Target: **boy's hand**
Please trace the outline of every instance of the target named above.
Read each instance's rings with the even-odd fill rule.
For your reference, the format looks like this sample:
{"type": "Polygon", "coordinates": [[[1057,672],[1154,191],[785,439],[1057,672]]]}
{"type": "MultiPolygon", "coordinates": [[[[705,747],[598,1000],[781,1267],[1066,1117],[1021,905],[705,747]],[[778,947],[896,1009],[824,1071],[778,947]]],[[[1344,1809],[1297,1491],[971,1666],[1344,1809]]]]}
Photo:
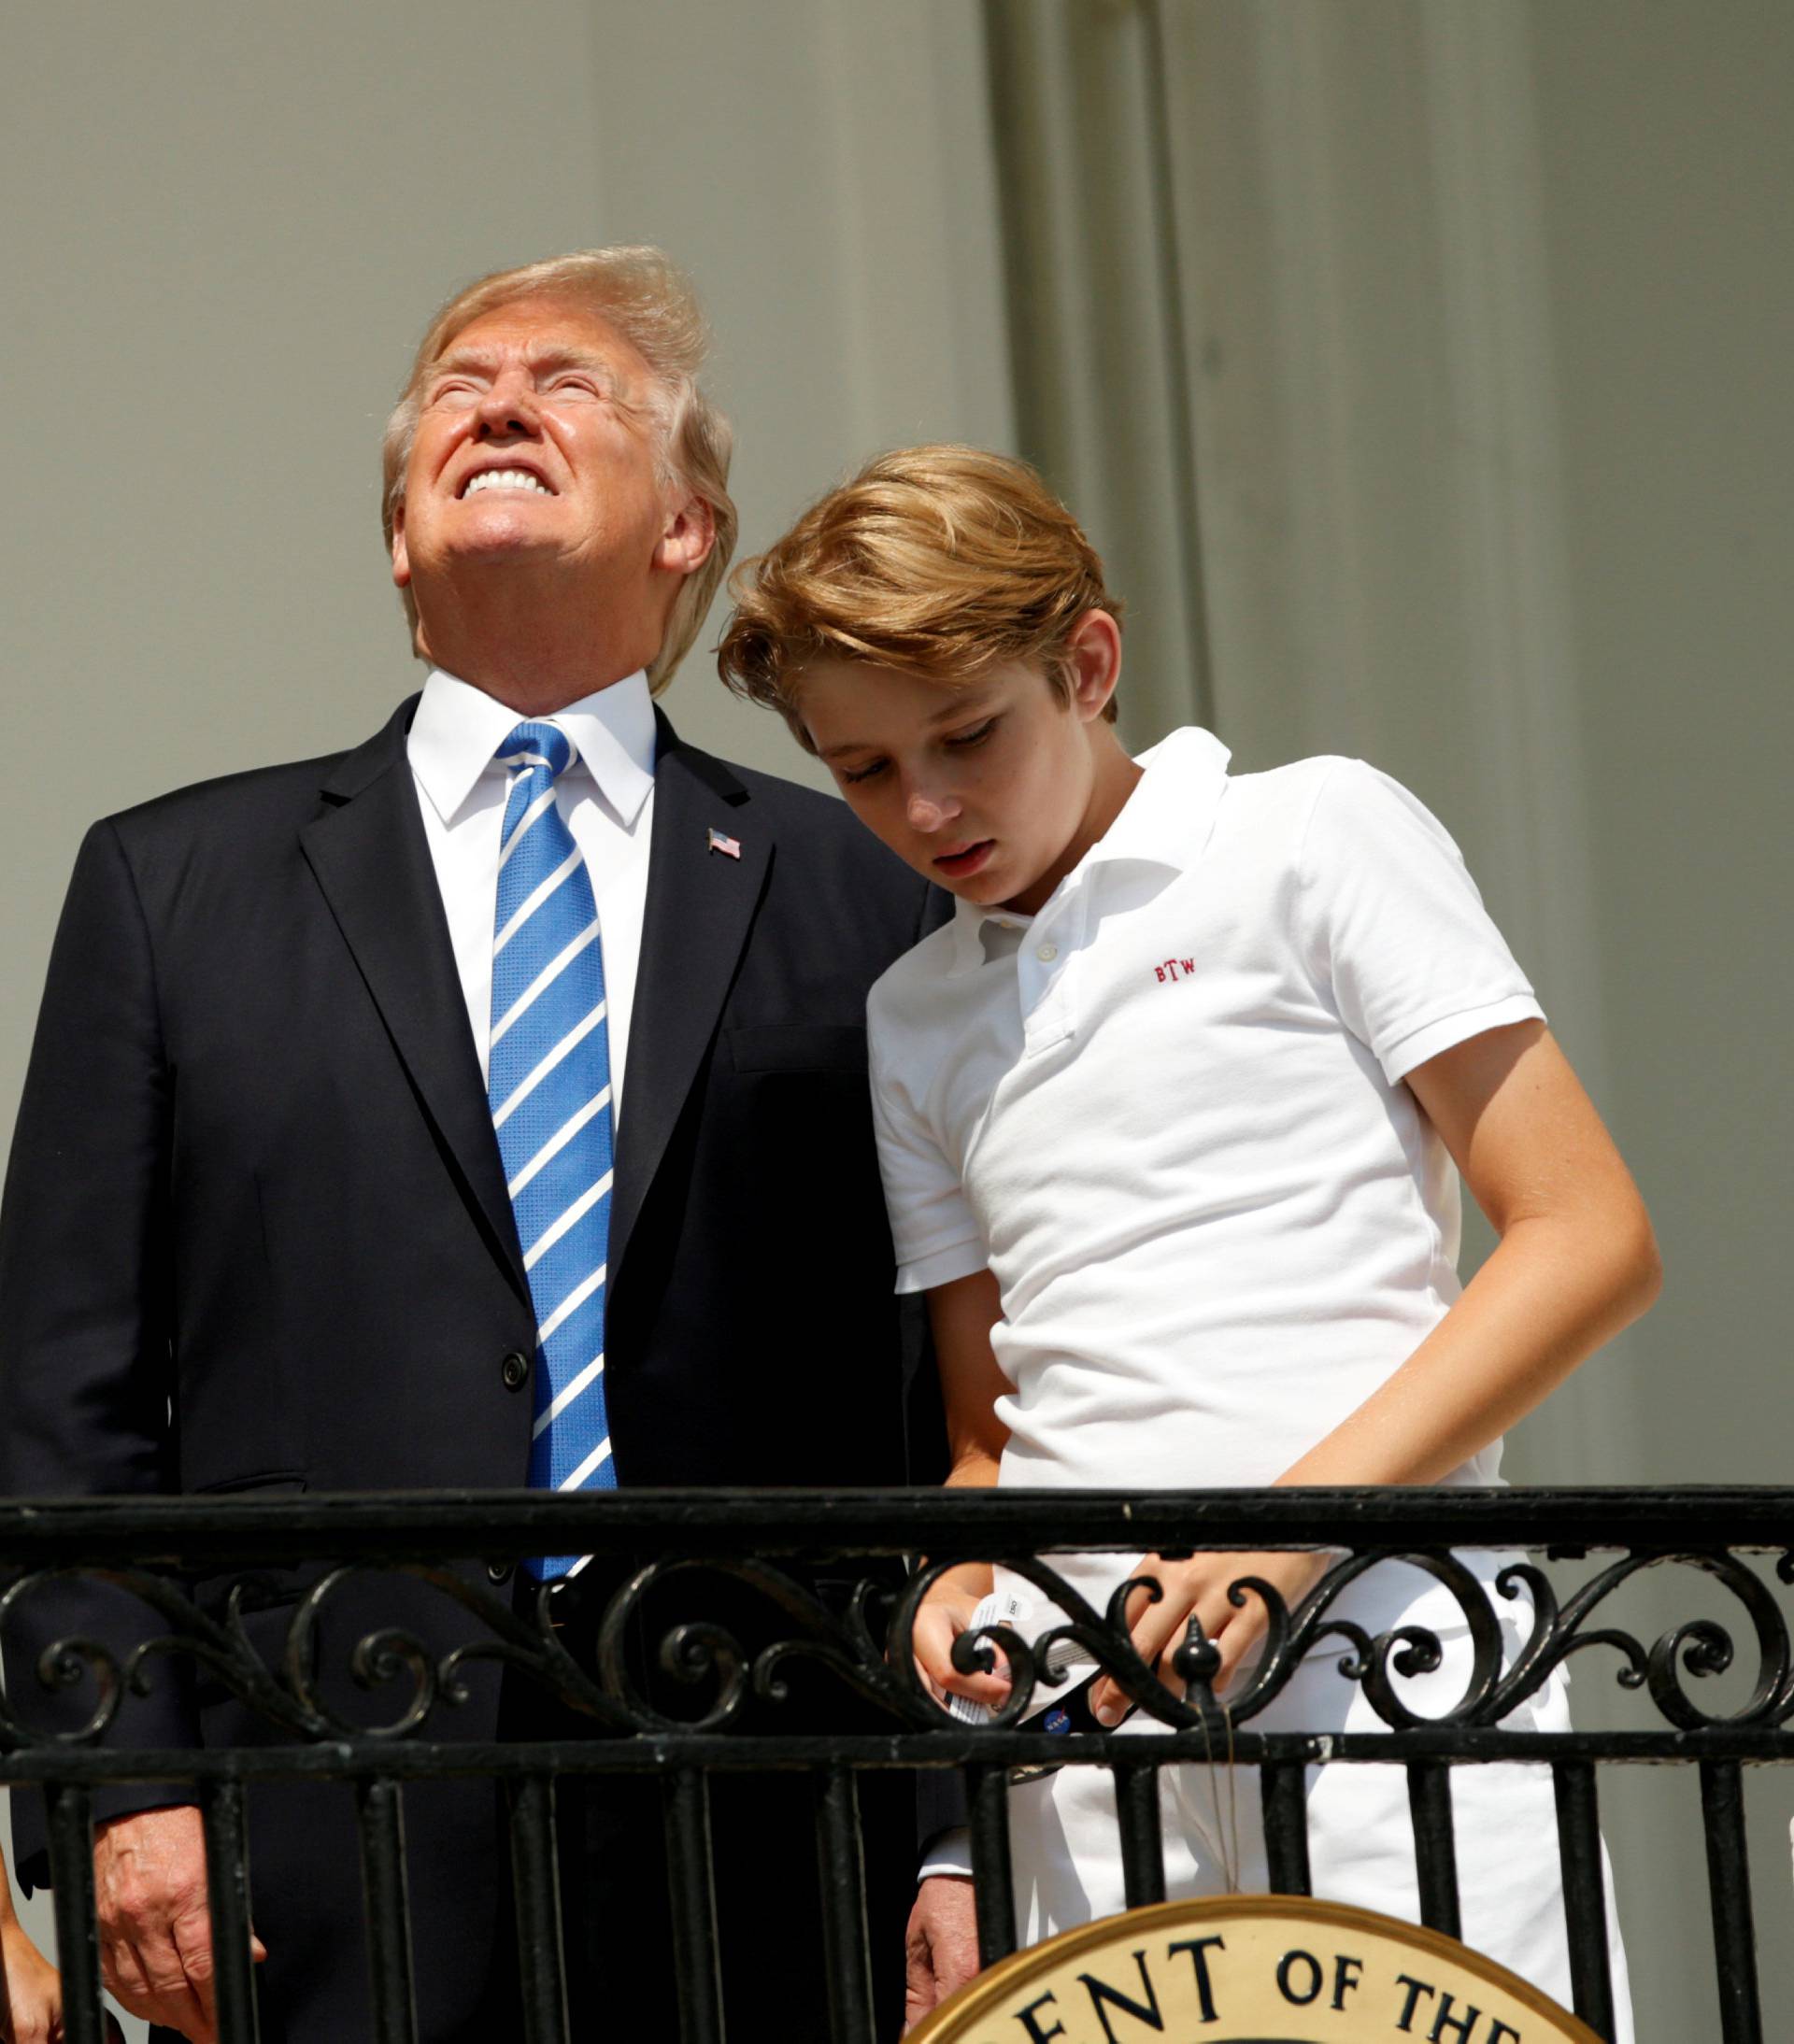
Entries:
{"type": "MultiPolygon", "coordinates": [[[[1157,1578],[1164,1594],[1158,1602],[1148,1602],[1143,1591],[1130,1597],[1132,1644],[1148,1666],[1159,1664],[1160,1683],[1182,1701],[1185,1684],[1171,1662],[1192,1613],[1200,1620],[1204,1637],[1216,1644],[1222,1658],[1212,1686],[1217,1696],[1233,1678],[1246,1656],[1265,1632],[1265,1608],[1260,1598],[1249,1590],[1238,1609],[1228,1600],[1229,1586],[1247,1577],[1260,1577],[1280,1593],[1291,1611],[1322,1572],[1329,1557],[1324,1554],[1281,1551],[1262,1553],[1209,1553],[1173,1562],[1152,1555],[1144,1556],[1134,1574],[1157,1578]]],[[[1094,1683],[1090,1695],[1091,1712],[1105,1725],[1118,1724],[1132,1701],[1110,1677],[1094,1683]]]]}
{"type": "MultiPolygon", "coordinates": [[[[8,1914],[0,1924],[0,2038],[7,2044],[59,2044],[63,2037],[61,1985],[58,1974],[10,1914],[8,1900],[8,1914]]],[[[0,1867],[0,1887],[5,1887],[6,1874],[0,1867]]]]}
{"type": "Polygon", "coordinates": [[[950,1654],[955,1639],[969,1627],[979,1604],[991,1589],[992,1570],[988,1564],[968,1564],[946,1573],[927,1593],[917,1614],[912,1635],[915,1663],[933,1699],[944,1704],[948,1692],[963,1696],[995,1710],[1008,1698],[1010,1682],[1004,1673],[961,1675],[953,1666],[950,1654]]]}

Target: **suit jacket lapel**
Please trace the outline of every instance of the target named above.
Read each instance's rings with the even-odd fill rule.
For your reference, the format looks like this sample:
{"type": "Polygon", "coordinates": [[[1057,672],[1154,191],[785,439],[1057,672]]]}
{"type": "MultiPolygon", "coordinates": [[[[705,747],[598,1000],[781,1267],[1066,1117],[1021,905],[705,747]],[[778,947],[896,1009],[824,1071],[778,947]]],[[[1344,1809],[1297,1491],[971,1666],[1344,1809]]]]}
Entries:
{"type": "Polygon", "coordinates": [[[301,845],[426,1110],[441,1136],[491,1245],[525,1302],[530,1297],[503,1170],[437,883],[404,747],[415,697],[404,703],[385,730],[342,761],[323,788],[326,810],[301,831],[301,845]]]}
{"type": "Polygon", "coordinates": [[[636,996],[630,1028],[623,1102],[618,1125],[617,1176],[610,1228],[609,1256],[614,1293],[634,1228],[711,1039],[762,891],[773,850],[770,830],[752,816],[748,790],[724,762],[680,743],[664,717],[657,714],[659,738],[649,867],[636,996]],[[710,848],[712,830],[739,843],[739,856],[710,848]]]}

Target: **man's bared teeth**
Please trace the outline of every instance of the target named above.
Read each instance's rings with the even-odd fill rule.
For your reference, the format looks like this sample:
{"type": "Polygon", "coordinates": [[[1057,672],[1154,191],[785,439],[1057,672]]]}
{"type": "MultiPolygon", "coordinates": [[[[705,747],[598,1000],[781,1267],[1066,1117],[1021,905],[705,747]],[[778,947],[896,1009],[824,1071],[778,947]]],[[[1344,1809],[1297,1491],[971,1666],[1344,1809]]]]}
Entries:
{"type": "Polygon", "coordinates": [[[468,481],[462,493],[464,498],[490,489],[518,489],[544,494],[551,494],[542,480],[532,473],[519,469],[500,469],[481,472],[468,481]]]}

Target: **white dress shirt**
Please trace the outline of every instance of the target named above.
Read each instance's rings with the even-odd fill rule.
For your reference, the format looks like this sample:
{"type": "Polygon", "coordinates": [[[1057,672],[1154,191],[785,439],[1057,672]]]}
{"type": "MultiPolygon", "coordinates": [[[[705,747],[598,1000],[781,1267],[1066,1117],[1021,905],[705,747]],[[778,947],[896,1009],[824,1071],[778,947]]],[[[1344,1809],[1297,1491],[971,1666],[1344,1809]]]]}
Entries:
{"type": "MultiPolygon", "coordinates": [[[[654,714],[646,677],[640,671],[537,721],[552,724],[566,735],[577,756],[557,783],[557,805],[586,861],[598,915],[605,983],[613,1116],[619,1111],[641,942],[652,817],[656,744],[654,714]]],[[[441,669],[430,671],[406,742],[408,756],[482,1074],[486,1072],[490,1037],[492,946],[501,830],[510,775],[494,759],[497,748],[522,719],[516,711],[441,669]]]]}

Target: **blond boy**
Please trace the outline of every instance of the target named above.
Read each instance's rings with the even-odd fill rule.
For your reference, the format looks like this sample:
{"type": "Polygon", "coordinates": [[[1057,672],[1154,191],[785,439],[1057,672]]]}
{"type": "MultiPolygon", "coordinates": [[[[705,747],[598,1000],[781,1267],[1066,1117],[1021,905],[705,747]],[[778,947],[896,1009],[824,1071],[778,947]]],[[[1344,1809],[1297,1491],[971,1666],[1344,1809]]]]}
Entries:
{"type": "MultiPolygon", "coordinates": [[[[882,456],[740,573],[720,665],[731,687],[778,710],[869,830],[957,900],[955,917],[884,973],[868,1003],[876,1117],[903,1288],[928,1295],[960,1484],[1192,1488],[1216,1484],[1487,1484],[1497,1481],[1502,1434],[1655,1297],[1658,1254],[1639,1195],[1445,830],[1410,794],[1360,761],[1324,759],[1234,776],[1220,741],[1191,727],[1133,760],[1112,728],[1123,636],[1100,561],[1073,518],[1023,463],[940,446],[882,456]],[[1468,1287],[1456,1273],[1460,1173],[1501,1237],[1468,1287]]],[[[1460,1770],[1454,1783],[1466,1938],[1569,2000],[1551,1787],[1543,1770],[1460,1770]]],[[[1035,1938],[1123,1906],[1111,1791],[1102,1770],[1071,1767],[1011,1794],[1020,1933],[1035,1938]]],[[[1336,1767],[1310,1778],[1310,1859],[1317,1894],[1418,1913],[1401,1771],[1336,1767]]],[[[1294,1599],[1313,1577],[1310,1558],[1276,1554],[1143,1560],[1168,1594],[1132,1603],[1133,1641],[1150,1663],[1194,1614],[1220,1648],[1224,1685],[1260,1644],[1263,1606],[1229,1604],[1230,1583],[1257,1573],[1294,1599]]],[[[1389,1567],[1368,1577],[1341,1610],[1375,1632],[1416,1622],[1441,1629],[1446,1663],[1417,1700],[1443,1709],[1461,1691],[1468,1647],[1450,1597],[1413,1570],[1389,1567]]],[[[1215,1892],[1226,1875],[1197,1769],[1171,1769],[1162,1783],[1170,1893],[1215,1892]]],[[[995,1700],[1001,1678],[957,1676],[947,1652],[991,1582],[970,1568],[942,1584],[918,1633],[923,1668],[936,1685],[995,1700]]],[[[1258,1724],[1376,1728],[1360,1692],[1320,1668],[1294,1682],[1258,1724]]],[[[1097,1602],[1138,1564],[1061,1556],[1065,1575],[1097,1602]]],[[[1557,1681],[1515,1715],[1542,1729],[1568,1723],[1557,1681]]],[[[1091,1701],[1113,1723],[1126,1701],[1105,1680],[1091,1701]]],[[[1512,1644],[1525,1613],[1502,1607],[1512,1644]]]]}

